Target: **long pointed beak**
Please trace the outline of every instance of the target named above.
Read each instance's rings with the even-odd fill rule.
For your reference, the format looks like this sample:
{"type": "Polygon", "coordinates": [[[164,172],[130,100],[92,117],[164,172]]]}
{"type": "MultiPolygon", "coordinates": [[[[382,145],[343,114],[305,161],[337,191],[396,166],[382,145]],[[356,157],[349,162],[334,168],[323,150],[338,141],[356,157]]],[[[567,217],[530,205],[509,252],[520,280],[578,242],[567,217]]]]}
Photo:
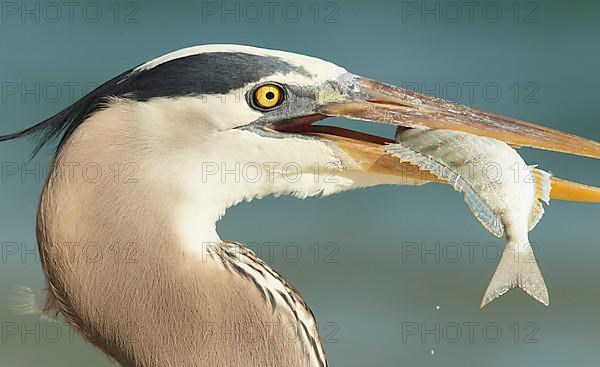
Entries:
{"type": "Polygon", "coordinates": [[[436,128],[458,130],[503,141],[515,147],[525,146],[595,158],[600,158],[600,143],[560,131],[512,118],[472,108],[365,78],[354,76],[347,100],[328,103],[323,105],[319,112],[325,115],[385,123],[411,128],[418,127],[436,129],[436,128]]]}
{"type": "MultiPolygon", "coordinates": [[[[381,147],[386,144],[393,142],[376,136],[350,131],[336,127],[322,126],[314,126],[309,133],[330,142],[343,151],[354,161],[358,169],[364,172],[394,176],[396,184],[420,185],[433,182],[449,184],[432,173],[408,162],[401,161],[386,153],[381,147]]],[[[596,203],[600,203],[600,188],[579,183],[552,176],[550,197],[554,200],[596,203]]]]}
{"type": "MultiPolygon", "coordinates": [[[[344,80],[340,87],[341,93],[333,93],[325,98],[318,111],[315,120],[330,116],[392,124],[402,128],[438,128],[458,130],[503,141],[515,147],[525,146],[595,158],[600,158],[600,143],[570,134],[516,119],[464,106],[372,80],[352,75],[350,80],[344,80]]],[[[314,134],[330,141],[359,163],[360,169],[364,171],[395,176],[400,176],[400,182],[410,179],[412,183],[443,182],[432,174],[407,163],[392,159],[384,153],[383,145],[394,142],[391,140],[335,127],[313,126],[304,129],[304,133],[314,134]]],[[[600,202],[600,188],[577,183],[554,177],[552,183],[551,199],[590,202],[600,202]]]]}

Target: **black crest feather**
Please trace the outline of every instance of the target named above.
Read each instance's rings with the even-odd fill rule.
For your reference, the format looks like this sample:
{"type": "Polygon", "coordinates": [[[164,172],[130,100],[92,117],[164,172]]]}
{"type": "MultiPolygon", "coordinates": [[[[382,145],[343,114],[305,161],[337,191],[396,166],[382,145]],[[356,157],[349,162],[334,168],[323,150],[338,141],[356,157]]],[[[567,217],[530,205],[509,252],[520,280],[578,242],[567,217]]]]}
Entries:
{"type": "Polygon", "coordinates": [[[44,145],[54,138],[61,137],[57,149],[61,147],[77,127],[92,114],[105,107],[109,97],[120,97],[140,101],[144,101],[158,97],[174,97],[190,95],[215,94],[226,94],[230,91],[274,74],[294,72],[304,75],[311,75],[304,69],[290,64],[280,58],[237,52],[210,52],[197,54],[175,59],[145,70],[130,69],[101,85],[71,105],[55,115],[35,125],[16,133],[0,136],[0,142],[29,136],[37,138],[37,144],[32,153],[32,157],[36,155],[44,145]]]}

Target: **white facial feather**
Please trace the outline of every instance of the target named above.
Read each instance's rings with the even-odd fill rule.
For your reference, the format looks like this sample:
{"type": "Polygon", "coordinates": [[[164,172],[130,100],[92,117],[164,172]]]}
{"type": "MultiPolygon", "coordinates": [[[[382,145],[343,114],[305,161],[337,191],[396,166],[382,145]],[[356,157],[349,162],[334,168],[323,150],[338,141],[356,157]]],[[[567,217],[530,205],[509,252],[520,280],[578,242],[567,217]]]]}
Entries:
{"type": "Polygon", "coordinates": [[[241,101],[237,102],[232,98],[221,101],[218,96],[212,96],[205,101],[196,97],[158,98],[142,103],[129,102],[127,112],[123,117],[138,119],[139,138],[147,140],[143,145],[152,147],[152,161],[150,174],[161,181],[170,181],[177,185],[183,199],[174,204],[174,214],[185,243],[198,250],[204,248],[203,244],[221,242],[215,230],[215,224],[228,208],[240,202],[271,195],[294,195],[301,198],[322,194],[327,195],[351,188],[355,184],[351,178],[337,175],[343,171],[343,163],[334,149],[320,140],[297,137],[270,137],[239,129],[229,129],[224,125],[226,121],[239,123],[244,119],[255,119],[256,112],[241,101]]]}
{"type": "Polygon", "coordinates": [[[152,158],[160,161],[151,164],[155,170],[152,174],[165,180],[175,180],[182,197],[173,207],[180,236],[189,249],[206,257],[207,246],[221,241],[214,226],[228,208],[240,202],[271,195],[292,195],[302,198],[321,194],[326,195],[354,188],[386,183],[390,179],[365,177],[348,168],[345,155],[332,146],[320,140],[289,136],[263,136],[250,131],[234,128],[250,124],[263,114],[249,106],[246,100],[246,93],[256,85],[270,81],[288,85],[304,85],[313,87],[349,74],[346,70],[331,63],[303,55],[238,45],[208,45],[187,48],[170,53],[141,65],[137,70],[147,70],[171,60],[205,52],[241,52],[265,56],[278,57],[295,66],[305,69],[309,74],[292,72],[274,74],[223,95],[210,95],[169,98],[155,98],[135,105],[134,117],[143,131],[142,136],[153,137],[146,143],[159,153],[152,158]]]}
{"type": "Polygon", "coordinates": [[[240,130],[230,130],[211,134],[203,142],[207,145],[199,155],[188,155],[183,165],[190,168],[181,170],[180,176],[186,197],[177,210],[181,233],[185,238],[184,243],[189,244],[198,249],[195,245],[200,241],[220,241],[214,226],[228,208],[242,201],[248,201],[270,195],[294,195],[301,198],[322,194],[329,194],[343,190],[352,186],[352,180],[333,175],[331,171],[341,170],[341,163],[330,148],[321,142],[297,138],[288,138],[284,139],[264,137],[248,131],[240,130]],[[206,224],[209,226],[198,232],[199,226],[206,224]]]}

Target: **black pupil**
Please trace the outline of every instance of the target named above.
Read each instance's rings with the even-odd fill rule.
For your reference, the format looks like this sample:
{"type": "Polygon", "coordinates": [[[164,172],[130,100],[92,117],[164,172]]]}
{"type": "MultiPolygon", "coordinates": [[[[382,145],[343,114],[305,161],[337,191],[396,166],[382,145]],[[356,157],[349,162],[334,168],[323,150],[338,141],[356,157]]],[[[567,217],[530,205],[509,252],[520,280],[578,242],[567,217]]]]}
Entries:
{"type": "Polygon", "coordinates": [[[275,94],[271,91],[270,91],[266,93],[266,98],[270,100],[272,100],[275,96],[275,94]]]}

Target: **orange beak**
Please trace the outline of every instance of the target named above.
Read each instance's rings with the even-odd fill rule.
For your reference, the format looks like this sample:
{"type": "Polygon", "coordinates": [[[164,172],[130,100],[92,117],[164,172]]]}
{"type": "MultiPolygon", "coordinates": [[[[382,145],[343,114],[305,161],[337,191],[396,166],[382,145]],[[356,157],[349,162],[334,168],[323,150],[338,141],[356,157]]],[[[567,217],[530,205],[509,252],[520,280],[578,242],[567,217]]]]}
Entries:
{"type": "MultiPolygon", "coordinates": [[[[433,175],[407,163],[403,163],[386,155],[381,146],[395,142],[392,140],[335,127],[311,125],[314,121],[330,116],[369,121],[395,125],[402,128],[452,129],[492,138],[505,142],[514,147],[531,147],[595,158],[600,158],[600,143],[560,131],[512,118],[472,108],[357,76],[351,76],[351,79],[340,82],[340,86],[325,97],[318,109],[318,113],[303,126],[296,127],[297,132],[308,134],[315,134],[334,143],[361,164],[363,170],[419,180],[425,182],[442,182],[433,175]]],[[[557,178],[552,178],[552,199],[589,202],[600,202],[600,188],[580,184],[557,178]]]]}

